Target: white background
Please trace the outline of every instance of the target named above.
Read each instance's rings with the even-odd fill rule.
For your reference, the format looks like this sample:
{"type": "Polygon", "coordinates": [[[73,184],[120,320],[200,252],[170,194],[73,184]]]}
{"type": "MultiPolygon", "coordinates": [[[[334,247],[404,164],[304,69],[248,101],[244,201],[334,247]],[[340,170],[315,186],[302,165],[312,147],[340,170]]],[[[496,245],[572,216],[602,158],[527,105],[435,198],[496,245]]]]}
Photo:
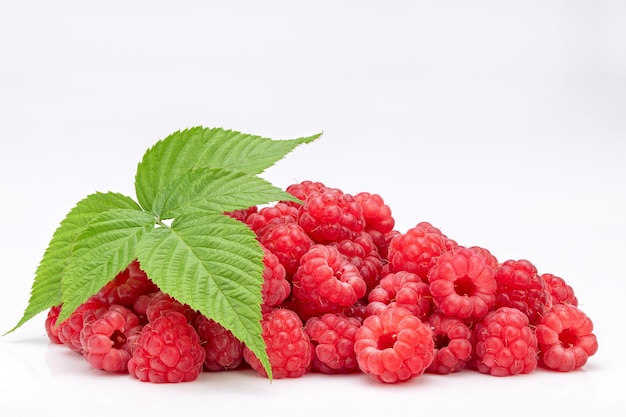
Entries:
{"type": "Polygon", "coordinates": [[[47,343],[42,314],[0,340],[0,414],[5,415],[106,415],[135,409],[158,415],[214,415],[239,411],[253,415],[296,415],[470,413],[484,415],[623,415],[626,405],[624,314],[626,233],[626,168],[626,3],[619,1],[259,1],[202,2],[184,1],[35,2],[0,1],[0,333],[16,324],[26,306],[34,272],[56,226],[78,200],[95,191],[115,191],[134,196],[134,170],[146,148],[174,131],[192,126],[223,127],[282,140],[324,131],[319,141],[298,148],[263,175],[280,187],[309,178],[351,192],[378,192],[390,206],[401,232],[421,221],[429,221],[461,244],[486,246],[499,260],[527,258],[541,270],[563,277],[574,287],[582,308],[593,320],[601,349],[581,371],[563,374],[539,370],[526,376],[499,378],[468,372],[446,376],[424,375],[405,384],[383,387],[362,375],[340,376],[307,375],[300,379],[268,381],[248,371],[204,375],[193,383],[162,385],[141,383],[127,376],[101,374],[68,349],[47,343]]]}

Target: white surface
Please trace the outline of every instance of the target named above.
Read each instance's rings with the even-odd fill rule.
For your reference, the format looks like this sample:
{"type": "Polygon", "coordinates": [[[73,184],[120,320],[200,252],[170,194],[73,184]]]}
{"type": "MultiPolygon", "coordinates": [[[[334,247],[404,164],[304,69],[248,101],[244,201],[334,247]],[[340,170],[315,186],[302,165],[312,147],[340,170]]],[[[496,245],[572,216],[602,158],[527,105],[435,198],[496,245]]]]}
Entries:
{"type": "Polygon", "coordinates": [[[339,376],[307,375],[301,379],[268,381],[248,371],[204,375],[195,383],[168,385],[143,384],[126,376],[105,375],[89,368],[82,358],[46,340],[41,314],[14,333],[0,338],[0,414],[5,415],[104,415],[141,407],[153,415],[214,415],[238,410],[251,415],[389,414],[439,412],[490,415],[622,415],[626,411],[623,308],[626,241],[626,168],[626,6],[621,1],[333,2],[209,2],[107,2],[103,3],[4,1],[0,4],[0,279],[0,331],[7,331],[18,321],[27,302],[34,271],[57,224],[77,201],[93,191],[117,191],[133,196],[134,170],[145,149],[173,131],[197,125],[219,126],[275,138],[289,138],[325,131],[319,141],[298,149],[266,172],[265,177],[282,187],[303,179],[317,180],[350,192],[379,192],[392,208],[399,231],[428,220],[460,243],[487,246],[499,259],[528,258],[542,271],[562,276],[574,287],[584,311],[593,319],[601,348],[583,370],[567,374],[538,371],[526,376],[498,378],[468,372],[447,376],[424,375],[406,384],[387,386],[372,382],[365,375],[339,376]]]}

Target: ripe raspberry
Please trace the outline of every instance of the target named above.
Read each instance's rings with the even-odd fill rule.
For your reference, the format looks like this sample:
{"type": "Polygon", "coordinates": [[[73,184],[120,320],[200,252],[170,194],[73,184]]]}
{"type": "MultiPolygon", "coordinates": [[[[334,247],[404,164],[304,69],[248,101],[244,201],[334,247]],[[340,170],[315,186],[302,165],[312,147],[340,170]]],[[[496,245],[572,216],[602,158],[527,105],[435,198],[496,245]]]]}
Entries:
{"type": "Polygon", "coordinates": [[[435,348],[433,361],[425,372],[445,375],[465,369],[471,358],[472,352],[472,333],[470,329],[462,320],[455,318],[445,316],[442,312],[437,312],[430,315],[428,320],[433,332],[435,348]]]}
{"type": "Polygon", "coordinates": [[[474,349],[475,355],[474,365],[479,372],[496,376],[506,376],[531,373],[537,366],[537,338],[529,324],[528,317],[518,309],[509,307],[501,307],[488,313],[483,320],[477,323],[474,332],[476,341],[474,349]]]}
{"type": "Polygon", "coordinates": [[[564,279],[548,272],[540,275],[545,283],[548,291],[551,295],[553,304],[570,304],[578,307],[578,300],[572,287],[566,283],[564,279]]]}
{"type": "Polygon", "coordinates": [[[57,305],[50,308],[47,314],[44,324],[47,336],[52,343],[57,344],[63,344],[58,335],[58,328],[56,325],[57,319],[61,311],[61,305],[57,305]]]}
{"type": "Polygon", "coordinates": [[[380,237],[373,236],[371,232],[370,233],[378,249],[379,254],[383,260],[383,266],[385,267],[391,272],[390,266],[388,262],[389,258],[389,251],[390,243],[393,239],[395,237],[402,234],[399,230],[394,229],[380,237]]]}
{"type": "Polygon", "coordinates": [[[536,329],[536,333],[539,346],[540,363],[547,368],[563,372],[568,372],[584,366],[590,356],[594,355],[598,348],[597,338],[593,332],[593,322],[577,307],[570,304],[556,304],[540,320],[536,329]]]}
{"type": "Polygon", "coordinates": [[[426,281],[428,272],[435,263],[438,257],[447,250],[446,245],[447,239],[443,233],[429,223],[422,222],[410,229],[405,233],[398,234],[390,241],[388,251],[388,258],[391,272],[407,271],[417,274],[422,280],[426,281]]]}
{"type": "MultiPolygon", "coordinates": [[[[326,185],[320,182],[307,180],[301,182],[292,184],[287,187],[285,191],[289,193],[304,202],[305,202],[310,193],[316,192],[326,187],[326,185]]],[[[298,208],[299,208],[301,204],[290,201],[285,201],[284,203],[292,206],[298,208]]]]}
{"type": "MultiPolygon", "coordinates": [[[[262,323],[262,336],[266,344],[266,348],[274,379],[291,378],[301,377],[310,370],[313,350],[310,339],[304,329],[303,323],[296,313],[288,309],[277,308],[263,314],[262,323]]],[[[244,360],[257,372],[264,377],[268,376],[265,370],[258,359],[248,347],[244,346],[244,360]]]]}
{"type": "Polygon", "coordinates": [[[262,229],[258,238],[259,242],[277,256],[280,262],[284,267],[289,278],[294,274],[299,265],[300,259],[311,247],[314,244],[312,240],[299,224],[274,224],[262,229]]]}
{"type": "Polygon", "coordinates": [[[302,302],[322,306],[320,300],[327,301],[328,303],[346,307],[351,305],[366,294],[366,284],[357,268],[344,257],[335,246],[316,244],[307,253],[302,256],[299,267],[292,280],[294,296],[302,302]]]}
{"type": "Polygon", "coordinates": [[[199,315],[196,319],[194,326],[200,338],[201,343],[206,353],[204,365],[204,369],[211,371],[219,371],[233,369],[237,368],[243,361],[243,343],[234,336],[231,332],[215,321],[203,315],[199,315]]]}
{"type": "Polygon", "coordinates": [[[355,352],[358,364],[361,370],[378,382],[387,383],[395,383],[407,381],[422,374],[433,360],[434,344],[432,332],[429,325],[425,324],[408,310],[400,307],[388,307],[379,315],[373,315],[366,318],[361,326],[357,331],[355,338],[355,352]]]}
{"type": "Polygon", "coordinates": [[[365,221],[362,208],[356,201],[353,196],[336,188],[325,187],[318,191],[310,193],[304,203],[299,209],[298,222],[315,243],[320,243],[324,244],[357,237],[365,229],[365,221]]]}
{"type": "Polygon", "coordinates": [[[143,326],[139,324],[139,318],[130,310],[120,305],[111,305],[101,317],[85,325],[80,336],[83,354],[89,364],[96,369],[112,372],[126,372],[128,362],[143,326]]]}
{"type": "Polygon", "coordinates": [[[128,363],[128,371],[134,377],[143,382],[166,383],[186,382],[196,380],[202,371],[205,358],[205,351],[200,343],[200,339],[197,332],[182,313],[175,311],[168,311],[144,326],[139,337],[134,353],[128,363]]]}
{"type": "Polygon", "coordinates": [[[107,311],[108,305],[104,303],[98,298],[94,296],[90,298],[76,309],[69,317],[69,318],[58,325],[58,336],[61,342],[75,352],[82,353],[83,349],[80,339],[81,332],[84,326],[94,321],[107,311]]]}
{"type": "Polygon", "coordinates": [[[121,272],[111,281],[106,284],[96,295],[103,303],[110,305],[117,304],[127,306],[131,306],[137,297],[142,294],[155,291],[156,287],[141,268],[137,260],[134,260],[125,270],[121,272]]]}
{"type": "Polygon", "coordinates": [[[354,239],[347,239],[340,242],[330,243],[335,246],[351,263],[357,267],[367,286],[367,291],[371,290],[379,283],[381,270],[383,266],[383,262],[373,241],[369,234],[362,232],[359,236],[354,239]]]}
{"type": "Polygon", "coordinates": [[[256,206],[251,206],[251,207],[244,209],[234,210],[234,211],[223,213],[241,222],[246,223],[249,216],[253,214],[258,212],[258,207],[256,206]]]}
{"type": "Polygon", "coordinates": [[[335,314],[329,313],[318,317],[313,317],[307,320],[305,324],[305,330],[309,336],[315,348],[315,354],[313,358],[312,367],[313,371],[319,372],[325,374],[342,374],[358,372],[359,369],[354,350],[354,345],[356,332],[361,325],[361,321],[354,317],[349,317],[340,313],[335,314]]]}
{"type": "Polygon", "coordinates": [[[369,303],[366,310],[368,315],[380,311],[391,303],[398,307],[402,307],[406,308],[423,321],[431,311],[431,297],[428,284],[424,283],[419,276],[413,273],[405,271],[400,271],[395,273],[391,273],[382,278],[379,284],[368,295],[368,299],[369,303]]]}
{"type": "Polygon", "coordinates": [[[494,305],[497,286],[495,279],[495,270],[487,261],[480,251],[468,248],[461,247],[444,253],[440,256],[428,275],[430,291],[432,295],[435,306],[447,316],[463,319],[474,320],[483,318],[494,305]]]}
{"type": "Polygon", "coordinates": [[[263,305],[271,307],[277,306],[287,299],[291,291],[291,285],[286,276],[286,272],[284,267],[280,262],[277,256],[273,254],[270,250],[262,246],[264,254],[263,261],[264,265],[262,291],[263,305]]]}
{"type": "Polygon", "coordinates": [[[272,224],[287,223],[285,224],[293,223],[297,223],[298,211],[297,207],[281,202],[279,202],[271,206],[265,206],[260,209],[256,213],[250,214],[246,220],[246,224],[259,236],[262,232],[260,231],[267,226],[272,224]]]}
{"type": "MultiPolygon", "coordinates": [[[[186,304],[183,304],[169,295],[159,290],[159,291],[150,294],[145,305],[145,316],[150,323],[160,316],[168,313],[171,311],[175,311],[185,315],[189,323],[192,323],[195,319],[198,313],[186,304]]],[[[141,308],[139,308],[137,313],[142,314],[143,312],[141,308]]],[[[135,308],[139,307],[139,303],[136,303],[135,308]]]]}
{"type": "Polygon", "coordinates": [[[395,220],[392,215],[390,207],[386,204],[381,196],[375,193],[361,192],[354,196],[355,200],[361,205],[363,212],[363,216],[365,220],[365,231],[368,233],[373,232],[371,236],[379,239],[394,228],[395,224],[395,220]]]}
{"type": "Polygon", "coordinates": [[[537,269],[532,263],[527,260],[508,260],[504,262],[496,269],[495,278],[497,282],[497,288],[495,308],[502,307],[513,307],[518,309],[527,315],[531,324],[535,325],[540,318],[551,307],[551,297],[541,276],[537,273],[537,269]]]}

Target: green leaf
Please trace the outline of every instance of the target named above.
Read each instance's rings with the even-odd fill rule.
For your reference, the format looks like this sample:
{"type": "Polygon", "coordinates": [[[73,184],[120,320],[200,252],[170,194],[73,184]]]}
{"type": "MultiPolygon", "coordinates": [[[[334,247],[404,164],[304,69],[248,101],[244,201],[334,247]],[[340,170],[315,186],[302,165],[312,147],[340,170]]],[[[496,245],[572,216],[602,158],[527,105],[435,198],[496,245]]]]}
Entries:
{"type": "Polygon", "coordinates": [[[100,214],[90,221],[80,234],[74,245],[72,256],[62,278],[62,309],[57,320],[59,324],[65,319],[79,306],[98,291],[124,269],[136,258],[135,247],[145,233],[154,229],[156,219],[151,215],[142,211],[118,208],[109,210],[100,214]]]}
{"type": "Polygon", "coordinates": [[[29,302],[22,317],[13,329],[6,333],[10,333],[43,311],[61,303],[61,279],[72,255],[73,246],[78,237],[88,223],[96,216],[109,210],[118,208],[133,210],[141,210],[138,204],[129,197],[116,193],[102,193],[98,192],[87,196],[76,204],[61,222],[55,231],[49,244],[37,268],[31,290],[29,302]]]}
{"type": "Polygon", "coordinates": [[[282,200],[299,201],[297,198],[259,177],[241,172],[232,171],[224,168],[203,168],[188,171],[182,175],[163,193],[158,194],[154,205],[154,209],[161,219],[169,219],[189,211],[202,210],[221,213],[282,200]]]}
{"type": "Polygon", "coordinates": [[[276,140],[219,128],[194,127],[186,130],[178,131],[158,142],[145,153],[137,168],[135,186],[138,201],[145,210],[156,213],[153,206],[157,197],[170,187],[171,183],[190,169],[207,168],[225,168],[254,175],[259,174],[285,156],[300,144],[310,143],[322,134],[294,139],[276,140]]]}
{"type": "Polygon", "coordinates": [[[137,256],[142,268],[164,292],[221,324],[253,351],[271,376],[271,369],[262,336],[260,306],[262,302],[261,289],[263,281],[263,252],[253,232],[242,223],[225,215],[206,212],[191,212],[175,219],[170,227],[159,227],[146,234],[136,247],[137,256]]]}

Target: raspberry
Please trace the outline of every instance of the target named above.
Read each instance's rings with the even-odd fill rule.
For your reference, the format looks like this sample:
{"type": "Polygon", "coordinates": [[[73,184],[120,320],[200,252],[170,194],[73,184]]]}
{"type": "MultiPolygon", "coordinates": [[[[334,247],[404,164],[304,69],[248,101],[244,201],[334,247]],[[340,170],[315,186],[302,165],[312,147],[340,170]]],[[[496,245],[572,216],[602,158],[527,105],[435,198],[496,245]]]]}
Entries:
{"type": "Polygon", "coordinates": [[[437,262],[428,274],[429,286],[435,306],[442,312],[448,316],[455,317],[462,319],[474,320],[483,318],[494,305],[497,286],[494,268],[490,265],[481,251],[469,248],[458,247],[458,248],[444,253],[438,257],[437,262]]]}
{"type": "Polygon", "coordinates": [[[205,351],[201,345],[199,336],[193,326],[189,324],[186,316],[178,311],[167,311],[143,327],[133,354],[128,363],[128,371],[134,377],[143,382],[166,383],[187,382],[197,379],[203,368],[205,357],[205,351]]]}
{"type": "Polygon", "coordinates": [[[89,364],[96,369],[112,372],[126,372],[128,362],[143,326],[139,325],[139,318],[130,310],[120,305],[111,305],[101,317],[85,325],[80,336],[83,354],[89,364]]]}
{"type": "Polygon", "coordinates": [[[272,206],[267,206],[260,208],[257,213],[250,214],[246,220],[246,224],[258,235],[260,234],[262,229],[269,225],[283,223],[289,224],[290,223],[297,223],[298,211],[297,207],[282,202],[278,202],[272,206]]]}
{"type": "Polygon", "coordinates": [[[537,337],[530,326],[528,317],[518,309],[509,307],[501,307],[489,312],[481,321],[477,323],[474,332],[476,341],[474,350],[475,354],[475,366],[479,372],[496,376],[506,376],[531,373],[537,366],[537,337]]]}
{"type": "Polygon", "coordinates": [[[367,308],[368,314],[373,314],[393,302],[395,306],[406,308],[422,320],[426,318],[431,309],[431,298],[429,286],[422,281],[420,277],[413,273],[405,271],[399,271],[401,272],[391,273],[382,278],[380,282],[368,295],[368,299],[369,303],[367,308]]]}
{"type": "Polygon", "coordinates": [[[76,309],[69,317],[69,318],[58,325],[58,336],[61,342],[75,352],[82,353],[83,349],[80,339],[81,332],[84,326],[99,318],[108,309],[108,305],[104,303],[98,298],[94,296],[90,298],[76,309]]]}
{"type": "Polygon", "coordinates": [[[340,242],[331,243],[331,245],[336,246],[339,251],[353,264],[357,267],[367,286],[367,292],[377,285],[380,279],[380,274],[383,266],[383,262],[378,252],[377,248],[369,234],[362,232],[359,236],[354,239],[347,239],[340,242]]]}
{"type": "Polygon", "coordinates": [[[443,233],[429,223],[423,222],[405,232],[397,235],[390,241],[388,251],[388,256],[391,272],[405,271],[417,274],[422,280],[426,281],[428,272],[435,263],[437,258],[447,250],[446,245],[447,239],[443,233]]]}
{"type": "MultiPolygon", "coordinates": [[[[326,185],[320,182],[314,181],[306,180],[301,182],[292,184],[287,187],[285,191],[289,193],[304,202],[305,202],[310,193],[316,192],[326,187],[326,185]]],[[[301,204],[290,201],[285,201],[284,203],[292,206],[298,208],[299,208],[301,204]]]]}
{"type": "Polygon", "coordinates": [[[578,300],[572,287],[566,283],[564,279],[548,272],[540,275],[545,283],[548,291],[551,295],[553,304],[570,304],[578,307],[578,300]]]}
{"type": "Polygon", "coordinates": [[[262,229],[258,238],[259,242],[277,256],[280,262],[284,267],[288,277],[292,277],[299,265],[300,259],[311,247],[314,243],[312,240],[299,224],[288,224],[281,223],[271,225],[262,229]]]}
{"type": "MultiPolygon", "coordinates": [[[[175,311],[184,315],[190,323],[194,321],[198,313],[189,306],[180,302],[169,295],[159,290],[159,291],[153,293],[148,296],[147,304],[145,306],[145,316],[150,323],[160,316],[168,313],[171,311],[175,311]]],[[[139,314],[143,313],[142,309],[138,309],[139,314]]]]}
{"type": "Polygon", "coordinates": [[[462,320],[455,318],[445,316],[442,312],[437,312],[429,315],[428,322],[432,328],[435,346],[433,361],[425,372],[445,375],[465,369],[471,358],[472,352],[472,333],[470,329],[462,320]]]}
{"type": "Polygon", "coordinates": [[[315,347],[315,354],[313,358],[312,367],[313,370],[324,374],[344,374],[358,372],[359,369],[354,350],[354,345],[356,332],[361,325],[361,321],[354,317],[349,317],[340,313],[334,314],[328,313],[318,317],[313,317],[307,320],[305,324],[305,329],[315,347]]]}
{"type": "Polygon", "coordinates": [[[497,284],[496,302],[495,307],[513,307],[518,309],[527,315],[531,324],[535,324],[539,319],[551,306],[551,297],[541,276],[537,273],[537,269],[532,263],[527,260],[522,259],[520,260],[508,260],[501,264],[496,270],[495,277],[497,284]]]}
{"type": "Polygon", "coordinates": [[[277,306],[287,299],[291,291],[291,285],[286,276],[286,272],[284,267],[280,262],[277,256],[273,254],[270,250],[262,246],[264,254],[263,261],[264,266],[263,275],[263,282],[261,291],[263,300],[263,305],[271,307],[277,306]]]}
{"type": "Polygon", "coordinates": [[[306,200],[299,210],[298,224],[303,228],[315,243],[325,243],[336,242],[346,239],[352,239],[356,237],[364,230],[365,224],[362,208],[353,196],[336,188],[325,187],[308,195],[306,200]]]}
{"type": "Polygon", "coordinates": [[[357,330],[355,338],[355,353],[359,367],[363,372],[379,382],[386,383],[396,383],[406,381],[423,374],[433,360],[434,344],[431,328],[406,309],[401,307],[388,307],[379,315],[373,315],[366,318],[361,327],[357,330]]]}
{"type": "Polygon", "coordinates": [[[302,302],[318,305],[326,301],[330,304],[334,304],[346,307],[351,305],[366,294],[366,284],[357,268],[344,257],[335,246],[316,244],[301,258],[300,266],[292,279],[294,296],[302,302]]]}
{"type": "Polygon", "coordinates": [[[247,219],[253,214],[258,212],[258,207],[256,206],[252,206],[247,208],[243,209],[236,210],[224,213],[225,214],[241,222],[246,223],[247,223],[247,219]]]}
{"type": "Polygon", "coordinates": [[[393,239],[395,237],[402,234],[399,230],[395,230],[395,229],[379,237],[375,236],[370,230],[370,234],[376,245],[379,253],[384,262],[384,266],[388,268],[390,273],[390,267],[388,263],[389,255],[389,251],[390,243],[393,239]]]}
{"type": "Polygon", "coordinates": [[[571,371],[584,366],[590,356],[594,355],[598,348],[597,338],[593,332],[593,323],[586,314],[577,307],[571,304],[556,304],[540,320],[536,330],[537,339],[539,344],[539,354],[541,365],[551,369],[563,372],[571,371]]]}
{"type": "Polygon", "coordinates": [[[365,228],[366,232],[374,231],[373,236],[384,236],[384,234],[389,232],[395,227],[395,220],[392,215],[390,207],[386,204],[381,196],[375,193],[361,192],[354,196],[355,200],[361,205],[365,222],[365,228]]]}
{"type": "MultiPolygon", "coordinates": [[[[263,314],[262,323],[262,336],[266,345],[266,350],[272,370],[273,379],[292,378],[301,377],[310,370],[313,350],[310,339],[304,329],[302,321],[294,311],[282,308],[277,308],[263,314]]],[[[244,360],[257,372],[264,377],[268,376],[264,368],[258,359],[248,347],[244,346],[244,360]]]]}
{"type": "Polygon", "coordinates": [[[47,314],[44,324],[47,336],[52,343],[57,344],[64,344],[59,338],[58,333],[59,329],[56,325],[57,319],[61,311],[61,305],[57,305],[50,308],[47,314]]]}
{"type": "Polygon", "coordinates": [[[237,368],[243,361],[243,343],[234,336],[231,332],[215,321],[203,315],[199,315],[194,323],[194,327],[198,333],[202,345],[206,353],[204,365],[204,369],[211,371],[219,371],[233,369],[237,368]]]}
{"type": "Polygon", "coordinates": [[[156,287],[141,268],[137,260],[134,260],[125,270],[121,272],[112,280],[105,285],[96,295],[102,302],[109,305],[116,304],[127,306],[131,306],[137,297],[142,294],[155,291],[156,287]]]}

